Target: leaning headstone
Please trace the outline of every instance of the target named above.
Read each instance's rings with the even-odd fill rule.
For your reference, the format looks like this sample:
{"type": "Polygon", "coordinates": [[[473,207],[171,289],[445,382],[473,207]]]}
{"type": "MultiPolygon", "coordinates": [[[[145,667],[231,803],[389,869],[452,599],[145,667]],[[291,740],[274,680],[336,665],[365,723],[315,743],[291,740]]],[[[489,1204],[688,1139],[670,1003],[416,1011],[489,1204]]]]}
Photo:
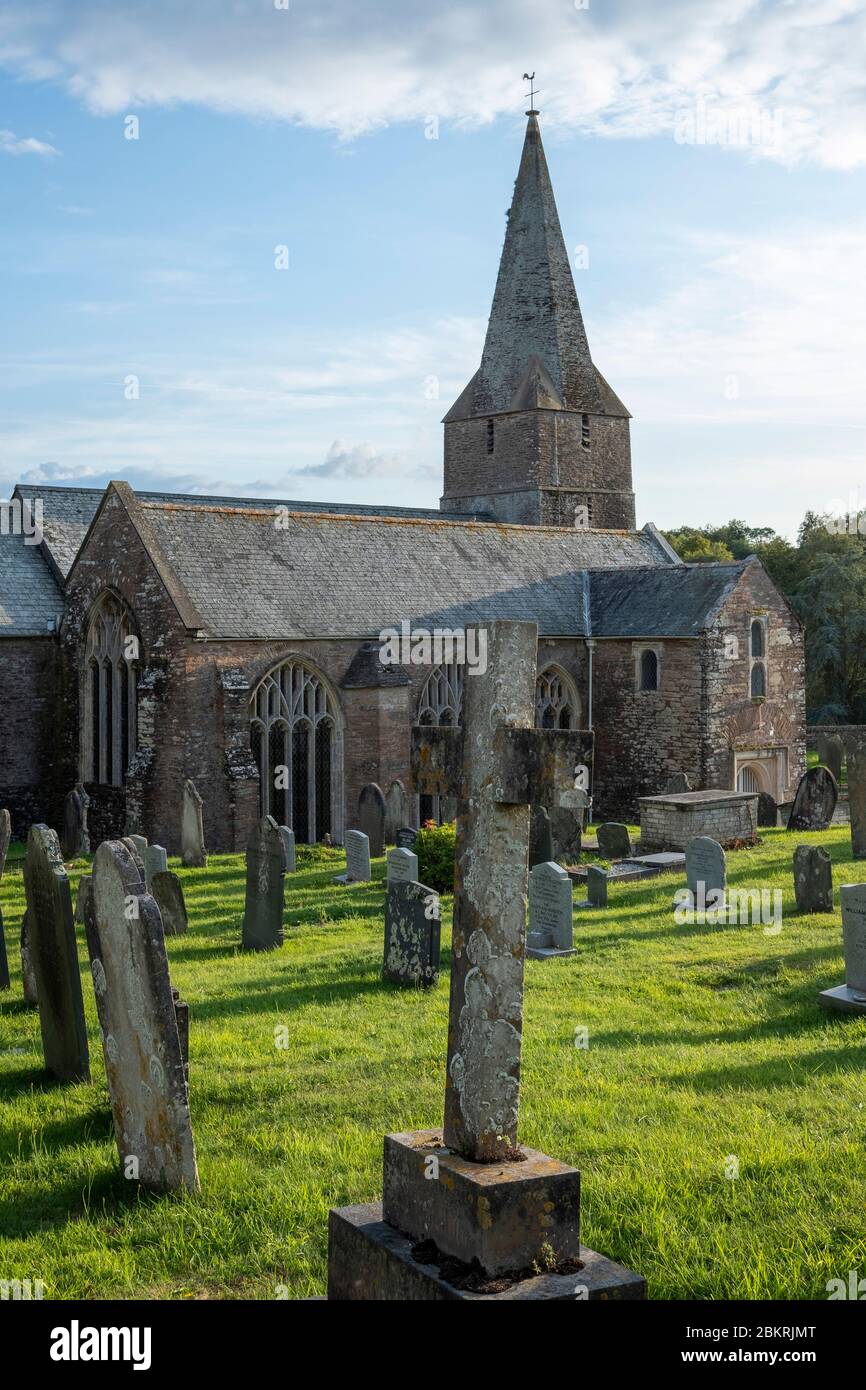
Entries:
{"type": "Polygon", "coordinates": [[[358,809],[358,820],[360,828],[368,838],[371,857],[380,857],[384,852],[386,807],[385,799],[380,787],[374,783],[368,783],[363,787],[359,796],[358,809]]]}
{"type": "Polygon", "coordinates": [[[400,848],[406,848],[414,851],[418,835],[418,831],[409,826],[404,826],[399,829],[396,839],[396,845],[400,848]]]}
{"type": "Polygon", "coordinates": [[[600,857],[609,860],[613,860],[629,857],[633,851],[627,826],[623,824],[614,822],[604,822],[598,826],[597,835],[598,848],[600,857]]]}
{"type": "Polygon", "coordinates": [[[22,918],[20,942],[20,952],[22,971],[23,993],[25,1004],[31,1007],[38,1007],[38,994],[35,974],[33,966],[28,925],[28,914],[25,908],[22,918]]]}
{"type": "Polygon", "coordinates": [[[842,885],[840,892],[842,915],[843,948],[845,972],[845,984],[820,992],[818,1001],[825,1007],[845,1012],[866,1014],[866,884],[842,885]]]}
{"type": "Polygon", "coordinates": [[[92,888],[92,875],[82,875],[79,882],[75,903],[74,919],[75,923],[83,925],[86,919],[85,915],[87,902],[89,899],[92,888]]]}
{"type": "Polygon", "coordinates": [[[203,801],[199,795],[192,780],[188,779],[184,782],[181,828],[182,862],[187,867],[207,867],[207,852],[204,845],[202,814],[203,801]]]}
{"type": "Polygon", "coordinates": [[[370,847],[367,835],[357,830],[348,830],[345,836],[345,846],[347,866],[346,874],[336,875],[333,881],[337,883],[348,883],[368,881],[371,879],[370,855],[370,847]]]}
{"type": "Polygon", "coordinates": [[[283,843],[285,862],[285,869],[286,873],[294,873],[296,870],[296,858],[295,835],[291,828],[284,826],[280,826],[279,829],[283,843]]]}
{"type": "Polygon", "coordinates": [[[532,805],[530,815],[529,868],[533,869],[536,865],[554,861],[552,828],[548,811],[542,805],[532,805]]]}
{"type": "Polygon", "coordinates": [[[148,839],[143,835],[136,833],[131,833],[126,837],[134,846],[139,859],[146,865],[145,853],[148,848],[148,839]]]}
{"type": "MultiPolygon", "coordinates": [[[[685,860],[688,892],[693,903],[705,903],[710,894],[724,894],[726,887],[726,858],[724,849],[717,841],[708,836],[698,836],[688,842],[685,853],[685,860]]],[[[716,896],[710,906],[720,906],[721,900],[716,896]]]]}
{"type": "Polygon", "coordinates": [[[256,824],[248,843],[246,855],[246,898],[242,937],[243,949],[268,950],[281,946],[283,940],[283,915],[285,891],[285,848],[280,829],[273,817],[266,815],[256,824]]]}
{"type": "Polygon", "coordinates": [[[528,890],[529,922],[526,940],[526,955],[531,958],[539,959],[573,953],[573,917],[572,882],[566,871],[552,861],[535,865],[529,873],[528,890]]]}
{"type": "Polygon", "coordinates": [[[80,782],[73,790],[68,793],[64,801],[61,837],[60,841],[63,858],[67,860],[77,859],[90,852],[90,846],[87,817],[90,798],[80,782]]]}
{"type": "Polygon", "coordinates": [[[145,884],[150,892],[152,880],[156,873],[166,872],[168,867],[167,858],[167,853],[164,847],[156,844],[152,845],[146,844],[141,855],[145,873],[145,884]]]}
{"type": "Polygon", "coordinates": [[[591,864],[587,870],[587,896],[590,906],[599,908],[608,906],[608,876],[607,871],[591,864]]]}
{"type": "Polygon", "coordinates": [[[11,838],[11,818],[8,809],[0,809],[0,879],[2,879],[7,855],[11,838]]]}
{"type": "Polygon", "coordinates": [[[693,790],[688,776],[683,772],[678,772],[671,775],[666,784],[662,790],[662,794],[667,795],[682,794],[693,790]]]}
{"type": "Polygon", "coordinates": [[[385,803],[386,809],[384,835],[385,843],[392,845],[397,843],[397,835],[406,817],[406,804],[407,800],[404,785],[399,779],[395,779],[388,787],[385,797],[385,803]]]}
{"type": "Polygon", "coordinates": [[[844,746],[840,737],[834,734],[822,734],[817,737],[818,762],[830,771],[838,784],[841,778],[842,765],[844,754],[844,746]]]}
{"type": "Polygon", "coordinates": [[[768,793],[761,791],[758,795],[757,818],[757,826],[762,827],[774,827],[778,825],[779,817],[779,810],[776,800],[768,793]]]}
{"type": "Polygon", "coordinates": [[[410,850],[397,847],[389,851],[386,860],[388,883],[418,881],[418,856],[410,850]]]}
{"type": "Polygon", "coordinates": [[[155,901],[147,892],[137,864],[121,841],[106,841],[98,847],[93,866],[93,890],[86,928],[116,1140],[124,1175],[152,1191],[198,1190],[199,1182],[189,1107],[187,1066],[180,1034],[188,1029],[185,1007],[172,990],[164,941],[163,925],[155,901]]]}
{"type": "Polygon", "coordinates": [[[8,965],[8,959],[3,922],[2,909],[0,909],[0,991],[4,991],[10,989],[10,979],[8,965]]]}
{"type": "Polygon", "coordinates": [[[88,1080],[90,1075],[87,1037],[70,886],[56,833],[45,825],[35,824],[30,829],[24,866],[24,878],[27,906],[27,932],[38,998],[44,1057],[47,1070],[63,1081],[88,1080]]]}
{"type": "Polygon", "coordinates": [[[796,903],[799,911],[808,913],[833,911],[832,865],[829,853],[822,846],[802,845],[795,850],[793,858],[793,869],[796,903]]]}
{"type": "Polygon", "coordinates": [[[178,875],[172,871],[166,870],[153,873],[149,890],[154,898],[160,911],[165,936],[178,936],[186,934],[188,927],[188,918],[182,886],[178,875]]]}
{"type": "Polygon", "coordinates": [[[801,779],[797,789],[787,826],[788,831],[821,831],[829,828],[837,802],[838,790],[836,780],[826,767],[819,766],[808,769],[801,779]]]}
{"type": "MultiPolygon", "coordinates": [[[[437,983],[440,959],[440,915],[438,894],[416,881],[390,878],[388,883],[385,912],[383,979],[405,986],[431,987],[437,983]]],[[[409,853],[396,850],[391,853],[409,853]]]]}

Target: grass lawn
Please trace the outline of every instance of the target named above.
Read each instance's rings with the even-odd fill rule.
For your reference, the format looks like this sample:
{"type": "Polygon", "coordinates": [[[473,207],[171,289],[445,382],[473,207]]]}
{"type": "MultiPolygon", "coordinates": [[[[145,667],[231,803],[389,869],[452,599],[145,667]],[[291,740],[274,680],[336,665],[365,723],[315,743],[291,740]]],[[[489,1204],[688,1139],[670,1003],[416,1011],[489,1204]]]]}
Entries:
{"type": "MultiPolygon", "coordinates": [[[[51,1084],[42,1072],[38,1014],[23,1006],[17,942],[24,897],[19,846],[0,885],[13,983],[0,1006],[0,1278],[43,1279],[46,1298],[273,1298],[282,1284],[294,1298],[324,1291],[328,1208],[378,1197],[383,1133],[441,1123],[446,1034],[451,904],[443,899],[443,976],[432,994],[403,991],[381,984],[383,861],[374,884],[340,888],[330,883],[342,856],[302,865],[287,888],[287,943],[267,956],[239,953],[244,868],[242,856],[215,856],[208,871],[181,871],[190,912],[190,935],[167,942],[173,980],[191,1007],[191,1104],[203,1192],[195,1198],[146,1198],[119,1175],[83,932],[79,939],[94,1080],[74,1087],[51,1084]],[[274,1046],[279,1026],[288,1027],[288,1049],[274,1046]]],[[[866,1019],[825,1015],[815,1002],[818,989],[843,981],[840,914],[800,918],[794,906],[790,856],[800,839],[823,844],[832,852],[835,884],[866,879],[866,862],[850,863],[850,830],[843,826],[810,837],[765,830],[761,847],[728,855],[730,885],[784,890],[782,933],[768,937],[760,926],[676,926],[670,906],[679,876],[613,886],[609,909],[575,916],[575,957],[527,964],[521,1140],[582,1169],[585,1243],[646,1274],[652,1298],[824,1298],[826,1281],[866,1267],[863,1178],[866,1167],[866,1019]],[[589,1048],[575,1046],[576,1029],[588,1028],[589,1048]],[[732,1155],[739,1162],[739,1178],[725,1177],[732,1155]]],[[[69,870],[74,886],[84,864],[69,870]]]]}

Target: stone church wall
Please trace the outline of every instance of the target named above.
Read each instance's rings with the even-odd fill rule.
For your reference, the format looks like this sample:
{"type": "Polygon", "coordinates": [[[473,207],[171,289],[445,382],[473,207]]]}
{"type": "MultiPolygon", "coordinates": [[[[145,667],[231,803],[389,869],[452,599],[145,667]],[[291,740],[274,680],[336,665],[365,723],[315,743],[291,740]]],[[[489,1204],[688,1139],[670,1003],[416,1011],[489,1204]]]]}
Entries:
{"type": "Polygon", "coordinates": [[[38,822],[59,826],[62,801],[54,772],[59,729],[57,697],[58,641],[53,637],[7,638],[0,641],[0,710],[2,714],[2,762],[0,766],[0,806],[10,810],[13,839],[25,839],[31,824],[38,822]]]}

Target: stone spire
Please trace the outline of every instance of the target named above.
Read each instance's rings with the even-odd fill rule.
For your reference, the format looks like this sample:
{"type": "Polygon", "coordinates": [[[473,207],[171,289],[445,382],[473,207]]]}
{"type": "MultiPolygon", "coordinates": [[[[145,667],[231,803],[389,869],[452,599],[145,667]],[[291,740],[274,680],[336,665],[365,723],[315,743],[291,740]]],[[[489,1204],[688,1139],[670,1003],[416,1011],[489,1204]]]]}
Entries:
{"type": "Polygon", "coordinates": [[[446,418],[450,419],[526,408],[528,385],[537,381],[544,386],[544,406],[596,414],[628,414],[599,377],[591,357],[535,112],[530,109],[524,144],[510,211],[480,370],[446,418]]]}

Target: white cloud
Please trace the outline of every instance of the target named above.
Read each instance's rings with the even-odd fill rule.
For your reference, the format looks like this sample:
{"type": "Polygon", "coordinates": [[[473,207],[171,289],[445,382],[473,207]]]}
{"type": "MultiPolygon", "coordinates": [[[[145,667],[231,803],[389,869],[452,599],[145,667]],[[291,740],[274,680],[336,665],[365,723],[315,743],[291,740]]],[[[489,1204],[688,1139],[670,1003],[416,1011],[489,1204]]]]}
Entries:
{"type": "Polygon", "coordinates": [[[22,155],[33,154],[44,157],[52,157],[58,155],[59,151],[52,145],[31,137],[17,137],[13,131],[2,129],[0,133],[0,151],[13,155],[22,155]]]}
{"type": "Polygon", "coordinates": [[[395,455],[385,455],[368,442],[351,446],[340,440],[334,440],[323,463],[298,470],[299,475],[329,478],[362,478],[394,476],[406,472],[406,461],[395,455]]]}
{"type": "Polygon", "coordinates": [[[746,146],[755,156],[790,162],[808,158],[830,167],[849,168],[866,162],[866,12],[860,0],[672,0],[663,5],[630,0],[579,7],[565,0],[497,0],[495,7],[480,0],[365,0],[363,7],[336,0],[292,3],[287,11],[263,0],[240,0],[228,7],[210,0],[125,0],[80,0],[73,6],[49,0],[37,7],[9,0],[0,34],[0,60],[21,76],[61,81],[94,112],[113,114],[187,102],[222,111],[301,122],[350,137],[393,121],[423,122],[430,115],[460,123],[484,122],[522,110],[520,75],[525,54],[536,55],[545,121],[609,136],[672,134],[703,107],[724,130],[738,114],[755,119],[764,136],[746,146]]]}

